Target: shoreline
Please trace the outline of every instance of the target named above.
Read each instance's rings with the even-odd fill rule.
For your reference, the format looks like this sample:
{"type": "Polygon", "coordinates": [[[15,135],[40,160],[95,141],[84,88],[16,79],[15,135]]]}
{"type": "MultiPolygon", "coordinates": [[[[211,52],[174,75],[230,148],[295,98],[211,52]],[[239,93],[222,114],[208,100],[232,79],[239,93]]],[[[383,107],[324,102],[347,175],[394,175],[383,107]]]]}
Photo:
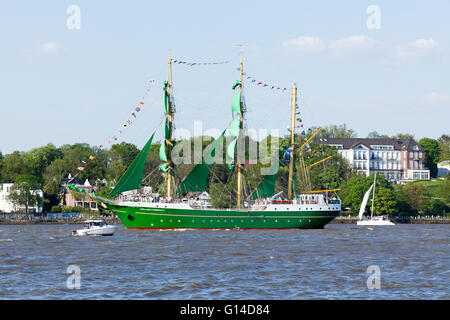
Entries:
{"type": "MultiPolygon", "coordinates": [[[[450,218],[443,217],[437,216],[426,218],[419,217],[421,218],[411,217],[392,217],[391,219],[393,223],[400,224],[450,224],[450,218]]],[[[329,223],[331,224],[354,224],[358,221],[358,217],[339,216],[329,223]]]]}
{"type": "MultiPolygon", "coordinates": [[[[0,225],[43,225],[54,224],[75,225],[80,225],[84,224],[84,221],[88,219],[100,219],[95,217],[93,218],[80,218],[58,219],[0,219],[0,225]]],[[[99,218],[105,220],[106,223],[115,225],[118,224],[122,224],[122,221],[117,217],[109,217],[105,218],[99,218]]]]}
{"type": "MultiPolygon", "coordinates": [[[[83,224],[86,218],[81,219],[79,218],[70,218],[68,219],[0,219],[0,225],[35,225],[58,224],[65,224],[70,225],[83,224]]],[[[436,216],[436,217],[423,218],[409,217],[392,217],[391,219],[394,223],[399,224],[450,224],[450,218],[436,216]]],[[[358,217],[339,216],[330,222],[330,224],[354,224],[358,221],[358,217]]],[[[109,224],[113,224],[115,225],[122,224],[122,221],[117,217],[108,217],[103,219],[109,224]]]]}

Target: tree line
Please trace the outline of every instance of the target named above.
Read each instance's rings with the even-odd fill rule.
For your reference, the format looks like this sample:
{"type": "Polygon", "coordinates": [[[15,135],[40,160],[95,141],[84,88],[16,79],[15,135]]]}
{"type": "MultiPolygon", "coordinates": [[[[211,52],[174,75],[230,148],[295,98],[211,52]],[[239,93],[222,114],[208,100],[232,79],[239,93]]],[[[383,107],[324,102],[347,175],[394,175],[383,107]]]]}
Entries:
{"type": "MultiPolygon", "coordinates": [[[[30,206],[41,201],[45,211],[49,211],[60,202],[59,196],[61,185],[69,175],[79,174],[80,182],[87,178],[102,195],[106,196],[138,154],[140,150],[133,144],[124,142],[112,145],[110,149],[95,153],[95,148],[85,143],[66,144],[59,147],[49,144],[24,152],[17,151],[4,155],[0,151],[0,183],[14,183],[16,191],[10,200],[25,206],[30,206]],[[40,199],[31,190],[40,188],[44,191],[44,198],[40,199]],[[88,163],[82,171],[76,169],[82,165],[82,160],[88,163]]],[[[373,176],[365,177],[358,174],[345,159],[340,156],[335,148],[322,144],[311,143],[311,152],[302,152],[296,157],[295,166],[297,170],[330,156],[331,159],[296,175],[294,189],[296,193],[306,190],[343,189],[338,193],[343,202],[343,208],[347,208],[353,213],[357,212],[363,196],[373,181],[373,176]]],[[[405,185],[392,185],[382,176],[378,176],[375,203],[375,212],[381,214],[419,214],[448,212],[449,201],[448,178],[438,185],[428,186],[421,183],[409,183],[405,185]]],[[[210,194],[213,205],[217,207],[229,207],[234,205],[236,200],[235,179],[234,171],[225,164],[214,164],[211,169],[207,190],[210,194]]],[[[438,139],[424,138],[418,141],[424,147],[426,165],[430,170],[433,178],[437,173],[437,162],[450,159],[449,145],[450,139],[447,134],[438,139]]],[[[288,137],[276,138],[280,150],[274,150],[269,142],[276,137],[267,137],[265,141],[258,142],[246,137],[246,144],[253,143],[259,148],[263,145],[268,145],[267,156],[279,152],[280,166],[275,188],[276,193],[282,191],[287,196],[288,166],[282,160],[286,149],[289,145],[288,137]]],[[[163,194],[166,187],[164,173],[157,170],[160,164],[158,152],[160,145],[156,143],[151,146],[144,172],[144,184],[151,186],[155,192],[163,194]]],[[[265,176],[260,175],[260,169],[266,165],[258,160],[246,167],[244,199],[248,198],[265,176]]],[[[346,138],[357,136],[353,130],[343,125],[325,127],[319,134],[323,137],[346,138]]],[[[193,165],[183,164],[177,167],[175,180],[178,184],[192,170],[193,165]]],[[[186,142],[194,146],[194,139],[202,139],[203,150],[212,141],[212,137],[197,137],[186,142]]],[[[393,138],[404,139],[413,139],[411,134],[398,134],[393,138]]],[[[372,138],[388,138],[373,131],[368,135],[372,138]]]]}

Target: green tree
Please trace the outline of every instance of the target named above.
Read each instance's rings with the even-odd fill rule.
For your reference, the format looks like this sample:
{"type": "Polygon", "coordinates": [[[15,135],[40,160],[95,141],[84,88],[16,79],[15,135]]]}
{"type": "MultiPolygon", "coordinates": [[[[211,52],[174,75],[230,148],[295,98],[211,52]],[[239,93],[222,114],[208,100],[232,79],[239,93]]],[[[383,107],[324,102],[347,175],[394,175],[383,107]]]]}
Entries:
{"type": "Polygon", "coordinates": [[[108,153],[109,159],[109,164],[108,168],[107,175],[110,180],[118,181],[120,178],[131,164],[139,153],[139,149],[133,144],[122,142],[123,143],[113,145],[108,153]]]}
{"type": "Polygon", "coordinates": [[[19,207],[25,207],[25,213],[28,214],[30,209],[28,208],[41,205],[42,199],[39,195],[37,191],[39,189],[39,185],[36,181],[35,177],[28,175],[21,175],[16,178],[16,181],[11,188],[11,191],[7,198],[14,206],[19,207]]]}
{"type": "Polygon", "coordinates": [[[229,185],[218,183],[216,183],[210,186],[210,200],[213,207],[218,208],[229,208],[231,203],[231,199],[232,189],[229,185]]]}
{"type": "Polygon", "coordinates": [[[67,177],[69,173],[69,169],[68,169],[64,160],[60,159],[56,159],[47,167],[43,175],[45,183],[43,187],[44,194],[56,195],[60,192],[62,180],[67,177]]]}
{"type": "Polygon", "coordinates": [[[397,204],[393,190],[388,188],[382,187],[378,187],[380,188],[376,188],[375,194],[374,209],[375,214],[380,215],[388,214],[392,214],[397,211],[396,210],[397,204]]]}
{"type": "Polygon", "coordinates": [[[450,180],[445,180],[441,182],[437,189],[437,194],[445,204],[450,206],[450,180]]]}
{"type": "Polygon", "coordinates": [[[442,161],[450,160],[450,136],[448,135],[443,135],[438,139],[440,156],[439,158],[439,162],[442,161]]]}
{"type": "Polygon", "coordinates": [[[0,150],[0,183],[3,182],[2,175],[3,159],[3,155],[0,150]]]}
{"type": "Polygon", "coordinates": [[[34,175],[39,183],[44,183],[43,176],[45,169],[56,159],[60,158],[62,154],[53,144],[49,144],[40,148],[35,148],[24,154],[24,159],[25,165],[27,169],[27,173],[34,175]]]}
{"type": "Polygon", "coordinates": [[[2,161],[2,172],[1,174],[3,182],[8,183],[14,183],[18,177],[26,173],[27,171],[24,160],[23,153],[18,151],[14,151],[13,153],[5,155],[2,161]]]}
{"type": "Polygon", "coordinates": [[[397,185],[395,189],[395,198],[397,205],[397,209],[398,213],[405,215],[409,215],[409,214],[413,213],[413,211],[410,206],[407,200],[403,191],[403,189],[404,185],[397,185]]]}
{"type": "Polygon", "coordinates": [[[330,125],[326,127],[323,127],[321,131],[316,135],[317,137],[328,138],[356,138],[357,136],[356,132],[354,130],[347,128],[347,124],[344,124],[340,125],[330,125]]]}
{"type": "Polygon", "coordinates": [[[429,195],[425,187],[421,184],[413,182],[408,182],[402,189],[406,201],[414,212],[423,212],[428,205],[429,201],[428,199],[429,195]]]}
{"type": "Polygon", "coordinates": [[[391,137],[391,138],[395,139],[408,140],[414,140],[414,135],[412,134],[404,133],[406,134],[402,133],[397,133],[397,134],[391,137]]]}
{"type": "MultiPolygon", "coordinates": [[[[343,208],[349,207],[353,213],[358,212],[362,202],[364,195],[373,183],[374,179],[374,175],[366,176],[357,175],[346,181],[345,180],[341,187],[340,197],[342,201],[343,208]]],[[[381,188],[388,189],[392,192],[392,187],[383,175],[377,175],[376,184],[376,195],[377,193],[377,189],[381,188]]],[[[383,196],[386,196],[386,201],[391,201],[391,198],[388,198],[385,190],[383,196]]],[[[368,207],[370,204],[368,201],[368,207]]]]}
{"type": "Polygon", "coordinates": [[[448,206],[444,203],[438,199],[431,199],[433,200],[429,201],[428,205],[425,209],[424,213],[428,215],[444,215],[448,212],[450,211],[448,206]]]}
{"type": "Polygon", "coordinates": [[[425,150],[425,165],[430,171],[431,178],[432,177],[436,177],[437,175],[437,164],[439,161],[440,152],[439,145],[438,141],[430,138],[423,138],[418,142],[425,150]]]}
{"type": "Polygon", "coordinates": [[[389,139],[390,137],[391,136],[379,134],[377,131],[373,131],[371,132],[367,135],[367,138],[378,139],[389,139]]]}

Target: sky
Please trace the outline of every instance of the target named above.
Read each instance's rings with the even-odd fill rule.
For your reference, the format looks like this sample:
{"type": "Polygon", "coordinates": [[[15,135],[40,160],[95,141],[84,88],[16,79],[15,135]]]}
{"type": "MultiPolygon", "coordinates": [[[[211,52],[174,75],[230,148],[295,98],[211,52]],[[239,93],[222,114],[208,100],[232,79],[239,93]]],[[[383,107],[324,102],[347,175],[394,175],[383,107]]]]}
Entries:
{"type": "Polygon", "coordinates": [[[232,86],[239,77],[238,67],[241,50],[244,58],[244,72],[257,82],[243,81],[247,108],[246,123],[249,130],[276,130],[285,135],[290,121],[291,87],[296,83],[301,116],[305,127],[345,124],[363,138],[372,130],[382,134],[412,133],[417,140],[423,137],[437,138],[449,133],[450,105],[450,21],[448,17],[450,2],[446,0],[424,1],[274,1],[94,1],[82,0],[58,1],[42,0],[38,1],[2,0],[0,4],[0,151],[5,154],[18,150],[25,151],[51,143],[57,146],[82,142],[92,145],[105,145],[116,135],[119,141],[131,142],[141,148],[155,129],[157,139],[161,138],[160,122],[163,116],[162,95],[163,81],[168,80],[168,58],[190,62],[230,62],[223,64],[199,66],[173,65],[173,91],[176,103],[175,126],[193,135],[222,131],[231,121],[232,86]],[[131,126],[122,128],[144,96],[144,105],[131,126]],[[258,81],[288,89],[283,91],[257,85],[258,81]]]}

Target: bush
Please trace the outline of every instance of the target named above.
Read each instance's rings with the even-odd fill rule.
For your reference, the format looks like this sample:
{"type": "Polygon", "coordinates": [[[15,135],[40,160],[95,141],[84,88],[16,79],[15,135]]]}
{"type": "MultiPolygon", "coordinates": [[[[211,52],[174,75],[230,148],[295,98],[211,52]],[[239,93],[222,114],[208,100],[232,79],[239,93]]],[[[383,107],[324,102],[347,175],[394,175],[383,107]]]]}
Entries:
{"type": "Polygon", "coordinates": [[[450,209],[446,204],[441,201],[437,199],[432,199],[429,203],[429,204],[424,211],[425,214],[428,215],[443,215],[443,216],[450,211],[450,209]]]}
{"type": "Polygon", "coordinates": [[[62,212],[62,210],[60,206],[53,206],[52,205],[51,210],[50,212],[53,213],[58,213],[62,212]]]}

